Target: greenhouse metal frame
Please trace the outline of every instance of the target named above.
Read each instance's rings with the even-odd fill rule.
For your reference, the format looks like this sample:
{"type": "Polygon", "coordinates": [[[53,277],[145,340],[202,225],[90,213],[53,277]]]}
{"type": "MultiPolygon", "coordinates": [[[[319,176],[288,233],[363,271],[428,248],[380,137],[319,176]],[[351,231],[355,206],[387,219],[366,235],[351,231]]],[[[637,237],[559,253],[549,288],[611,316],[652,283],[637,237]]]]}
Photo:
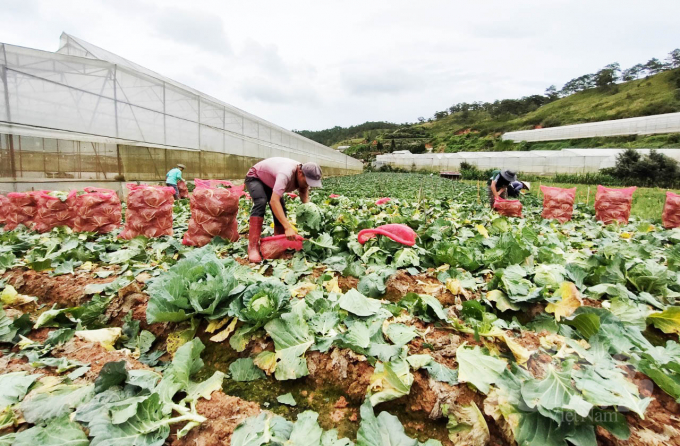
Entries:
{"type": "Polygon", "coordinates": [[[180,162],[186,165],[187,178],[242,178],[250,166],[259,160],[273,156],[289,157],[301,162],[314,161],[321,165],[326,176],[361,172],[363,165],[360,161],[273,124],[219,100],[165,77],[76,37],[63,33],[57,53],[0,43],[0,181],[9,182],[33,181],[118,180],[162,181],[169,168],[180,162]]]}

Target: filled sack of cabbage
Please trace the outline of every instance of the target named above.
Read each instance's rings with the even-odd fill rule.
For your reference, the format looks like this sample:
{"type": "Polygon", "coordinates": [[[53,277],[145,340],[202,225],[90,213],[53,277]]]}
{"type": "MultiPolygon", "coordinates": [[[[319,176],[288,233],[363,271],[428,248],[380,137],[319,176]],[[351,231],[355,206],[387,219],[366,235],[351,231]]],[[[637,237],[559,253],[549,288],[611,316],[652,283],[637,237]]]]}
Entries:
{"type": "Polygon", "coordinates": [[[107,189],[91,187],[86,187],[84,194],[78,195],[75,201],[76,205],[76,214],[73,226],[74,231],[79,232],[96,232],[101,234],[110,232],[118,228],[121,224],[122,212],[122,208],[120,200],[115,191],[107,189]]]}
{"type": "Polygon", "coordinates": [[[32,229],[38,208],[38,196],[43,191],[31,191],[27,192],[13,192],[6,195],[10,205],[6,216],[5,227],[6,230],[12,230],[21,225],[32,229]]]}
{"type": "Polygon", "coordinates": [[[51,192],[45,191],[40,191],[37,196],[37,211],[33,222],[33,226],[36,231],[42,233],[47,232],[56,227],[62,226],[73,227],[76,210],[76,196],[77,192],[74,190],[68,193],[56,191],[51,192]]]}
{"type": "Polygon", "coordinates": [[[632,205],[632,197],[637,187],[622,188],[622,189],[608,188],[598,185],[595,201],[596,219],[606,224],[617,222],[621,224],[627,224],[629,219],[632,205]]]}
{"type": "Polygon", "coordinates": [[[541,190],[543,194],[543,208],[542,217],[545,219],[553,219],[557,220],[561,223],[571,220],[573,212],[575,198],[576,188],[567,188],[550,187],[541,185],[541,190]]]}
{"type": "Polygon", "coordinates": [[[7,221],[7,217],[10,212],[12,204],[11,203],[9,199],[4,195],[0,195],[0,225],[4,225],[7,221]]]}
{"type": "Polygon", "coordinates": [[[244,193],[244,185],[236,187],[227,187],[222,183],[213,183],[203,180],[195,180],[196,187],[190,197],[191,218],[188,225],[188,229],[183,238],[182,243],[189,246],[203,246],[210,242],[215,236],[234,242],[239,240],[237,216],[239,208],[239,199],[244,193]]]}
{"type": "Polygon", "coordinates": [[[493,209],[497,212],[502,216],[511,217],[515,217],[522,218],[522,203],[518,200],[508,200],[501,198],[495,198],[493,209]]]}
{"type": "Polygon", "coordinates": [[[150,238],[173,235],[173,207],[175,190],[171,187],[128,184],[127,187],[130,191],[127,200],[127,209],[124,228],[119,237],[128,240],[141,235],[150,238]]]}
{"type": "Polygon", "coordinates": [[[662,220],[664,227],[668,229],[680,227],[680,195],[676,194],[672,192],[667,192],[665,204],[663,209],[662,220]]]}
{"type": "Polygon", "coordinates": [[[181,180],[177,183],[179,194],[179,198],[182,199],[187,198],[189,197],[189,193],[187,185],[185,181],[181,180]]]}

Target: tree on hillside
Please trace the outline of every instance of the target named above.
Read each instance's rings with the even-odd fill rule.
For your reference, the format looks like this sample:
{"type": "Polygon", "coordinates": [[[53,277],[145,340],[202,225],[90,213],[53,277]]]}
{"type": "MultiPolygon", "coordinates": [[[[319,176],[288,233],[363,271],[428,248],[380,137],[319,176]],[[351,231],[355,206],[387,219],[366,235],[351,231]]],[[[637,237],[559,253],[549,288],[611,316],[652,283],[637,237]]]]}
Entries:
{"type": "Polygon", "coordinates": [[[680,68],[680,49],[676,49],[672,51],[671,51],[668,56],[666,60],[669,67],[673,69],[678,68],[680,68]]]}
{"type": "Polygon", "coordinates": [[[603,69],[598,71],[595,75],[595,84],[599,87],[605,87],[609,85],[613,84],[619,79],[618,74],[620,71],[620,67],[619,63],[614,63],[606,65],[603,69]]]}
{"type": "Polygon", "coordinates": [[[653,75],[658,73],[664,70],[664,64],[656,58],[652,58],[645,64],[645,68],[648,74],[649,75],[653,75]]]}
{"type": "Polygon", "coordinates": [[[444,118],[444,117],[448,116],[448,112],[446,111],[437,111],[439,112],[435,112],[434,116],[435,120],[439,120],[444,118]]]}
{"type": "Polygon", "coordinates": [[[550,85],[545,91],[545,96],[551,101],[553,101],[559,99],[560,95],[555,85],[550,85]]]}
{"type": "Polygon", "coordinates": [[[418,117],[417,119],[419,123],[423,123],[425,122],[425,118],[423,117],[418,117]]]}
{"type": "Polygon", "coordinates": [[[585,90],[596,86],[596,74],[586,74],[573,79],[567,82],[563,87],[561,91],[565,96],[585,90]]]}
{"type": "Polygon", "coordinates": [[[638,79],[640,75],[644,72],[645,68],[644,64],[637,64],[627,69],[622,71],[622,81],[630,81],[638,79]]]}

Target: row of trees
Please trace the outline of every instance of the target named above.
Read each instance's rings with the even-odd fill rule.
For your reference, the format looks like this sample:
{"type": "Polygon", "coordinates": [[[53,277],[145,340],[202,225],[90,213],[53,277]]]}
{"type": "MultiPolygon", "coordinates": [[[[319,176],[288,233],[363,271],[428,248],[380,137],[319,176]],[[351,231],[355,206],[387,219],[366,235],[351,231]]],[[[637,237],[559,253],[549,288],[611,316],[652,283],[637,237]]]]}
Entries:
{"type": "Polygon", "coordinates": [[[362,124],[348,127],[344,127],[336,126],[332,128],[318,131],[302,130],[292,130],[296,133],[320,143],[329,146],[339,141],[360,137],[363,137],[367,139],[371,139],[371,132],[375,130],[388,130],[400,128],[400,124],[379,121],[375,122],[368,121],[362,124]]]}
{"type": "MultiPolygon", "coordinates": [[[[538,95],[526,96],[519,99],[511,99],[497,100],[493,102],[475,102],[471,103],[463,102],[455,104],[446,110],[437,111],[430,120],[439,120],[454,114],[460,114],[461,119],[466,120],[471,112],[483,111],[489,113],[494,119],[504,115],[512,115],[519,116],[533,111],[545,104],[581,91],[593,88],[605,88],[621,81],[625,82],[638,79],[644,76],[650,76],[665,71],[680,68],[680,49],[675,49],[669,53],[664,62],[654,57],[644,64],[640,63],[622,71],[619,63],[608,64],[596,73],[582,75],[569,81],[559,90],[553,85],[547,88],[544,95],[538,95]]],[[[420,117],[418,122],[425,122],[425,118],[420,117]]]]}

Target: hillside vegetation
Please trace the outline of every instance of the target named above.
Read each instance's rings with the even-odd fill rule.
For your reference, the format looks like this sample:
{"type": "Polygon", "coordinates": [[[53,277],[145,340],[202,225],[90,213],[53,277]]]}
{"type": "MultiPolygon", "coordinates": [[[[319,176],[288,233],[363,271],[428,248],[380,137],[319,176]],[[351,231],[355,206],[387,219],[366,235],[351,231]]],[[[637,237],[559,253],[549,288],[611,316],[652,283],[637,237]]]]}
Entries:
{"type": "Polygon", "coordinates": [[[680,112],[680,50],[673,50],[664,66],[657,58],[622,71],[617,64],[609,64],[596,73],[581,76],[570,81],[559,91],[553,85],[542,95],[534,95],[516,99],[506,99],[489,102],[460,103],[435,113],[431,119],[418,118],[419,122],[401,125],[384,122],[370,122],[346,128],[338,127],[320,131],[297,131],[302,135],[330,146],[349,145],[346,154],[368,161],[378,154],[401,150],[409,150],[414,154],[431,150],[438,152],[528,150],[579,147],[663,148],[680,147],[680,135],[631,136],[517,144],[499,139],[502,134],[509,131],[551,127],[676,112],[680,112]]]}

